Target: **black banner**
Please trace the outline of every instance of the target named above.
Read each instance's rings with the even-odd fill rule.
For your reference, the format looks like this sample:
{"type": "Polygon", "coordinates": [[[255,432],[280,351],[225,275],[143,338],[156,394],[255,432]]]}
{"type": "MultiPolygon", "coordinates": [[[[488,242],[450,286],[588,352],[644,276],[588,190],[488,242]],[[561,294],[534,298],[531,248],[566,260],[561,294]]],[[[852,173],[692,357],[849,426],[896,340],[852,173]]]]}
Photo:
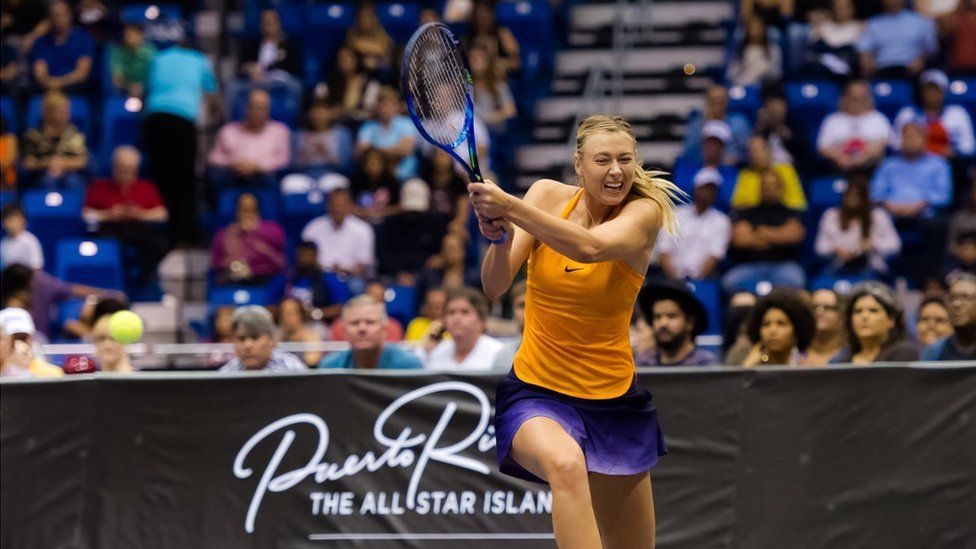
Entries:
{"type": "MultiPolygon", "coordinates": [[[[146,374],[0,383],[0,545],[5,548],[106,547],[142,548],[341,547],[531,547],[553,546],[550,521],[551,497],[548,488],[497,474],[490,408],[497,376],[312,372],[308,374],[239,376],[146,374]]],[[[639,382],[653,391],[670,452],[653,471],[659,548],[975,547],[976,540],[976,367],[944,368],[873,367],[853,369],[725,369],[656,371],[639,375],[639,382]]]]}

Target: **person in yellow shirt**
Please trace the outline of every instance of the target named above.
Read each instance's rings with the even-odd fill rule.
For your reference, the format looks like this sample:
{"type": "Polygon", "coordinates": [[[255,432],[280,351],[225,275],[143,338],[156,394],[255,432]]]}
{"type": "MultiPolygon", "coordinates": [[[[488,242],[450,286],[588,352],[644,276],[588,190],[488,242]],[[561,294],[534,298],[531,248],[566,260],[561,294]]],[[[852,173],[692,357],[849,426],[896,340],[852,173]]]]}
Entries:
{"type": "Polygon", "coordinates": [[[423,303],[420,310],[420,315],[411,320],[406,329],[404,340],[410,342],[419,342],[423,340],[428,331],[430,324],[433,320],[442,318],[446,299],[446,292],[444,288],[440,287],[434,287],[426,290],[423,303]]]}
{"type": "Polygon", "coordinates": [[[635,385],[635,367],[629,339],[630,319],[660,227],[674,230],[674,201],[681,192],[671,183],[642,168],[633,131],[623,118],[594,114],[579,125],[574,163],[581,185],[570,185],[551,180],[536,181],[522,200],[507,194],[491,181],[468,185],[482,234],[493,242],[483,260],[482,281],[485,292],[492,300],[506,292],[526,261],[528,265],[524,334],[511,373],[498,384],[495,415],[496,445],[501,472],[521,478],[549,484],[553,493],[552,516],[555,539],[559,547],[654,547],[655,523],[650,470],[666,450],[650,392],[635,385]]]}
{"type": "Polygon", "coordinates": [[[771,169],[778,174],[783,184],[783,202],[786,207],[798,210],[806,210],[807,202],[802,186],[795,168],[790,164],[773,162],[771,149],[767,141],[764,137],[756,135],[749,139],[749,166],[741,170],[736,181],[731,203],[733,208],[742,209],[758,206],[761,202],[761,173],[767,170],[771,169]]]}
{"type": "Polygon", "coordinates": [[[10,307],[0,311],[0,376],[28,378],[50,378],[61,377],[65,374],[60,368],[45,361],[35,353],[34,344],[35,327],[29,312],[21,308],[10,307]]]}

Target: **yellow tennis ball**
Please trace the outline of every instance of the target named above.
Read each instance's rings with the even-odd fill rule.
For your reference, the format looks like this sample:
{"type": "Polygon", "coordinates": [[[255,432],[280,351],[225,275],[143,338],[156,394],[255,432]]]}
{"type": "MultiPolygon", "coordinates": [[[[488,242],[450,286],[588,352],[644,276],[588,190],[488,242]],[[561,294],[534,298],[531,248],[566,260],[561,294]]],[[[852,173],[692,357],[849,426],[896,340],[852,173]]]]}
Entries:
{"type": "Polygon", "coordinates": [[[118,342],[124,344],[130,344],[136,342],[142,337],[143,331],[143,323],[140,317],[131,311],[118,311],[111,316],[109,320],[108,327],[110,336],[118,342]]]}

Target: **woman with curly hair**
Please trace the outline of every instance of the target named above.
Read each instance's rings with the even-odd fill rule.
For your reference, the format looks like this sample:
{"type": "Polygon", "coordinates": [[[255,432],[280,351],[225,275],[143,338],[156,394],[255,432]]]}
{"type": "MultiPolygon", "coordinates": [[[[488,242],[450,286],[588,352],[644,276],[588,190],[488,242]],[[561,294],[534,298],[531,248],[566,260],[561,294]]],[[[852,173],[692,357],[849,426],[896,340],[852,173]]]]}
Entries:
{"type": "Polygon", "coordinates": [[[798,365],[802,354],[806,351],[813,337],[815,322],[808,303],[798,292],[785,289],[778,289],[759,299],[748,322],[747,332],[754,345],[744,360],[742,366],[749,367],[771,365],[798,365]]]}
{"type": "Polygon", "coordinates": [[[848,297],[848,304],[844,321],[849,340],[849,351],[837,356],[831,363],[840,363],[867,364],[884,362],[919,361],[920,353],[918,346],[908,339],[903,311],[893,292],[887,285],[876,282],[865,282],[854,287],[848,297]]]}

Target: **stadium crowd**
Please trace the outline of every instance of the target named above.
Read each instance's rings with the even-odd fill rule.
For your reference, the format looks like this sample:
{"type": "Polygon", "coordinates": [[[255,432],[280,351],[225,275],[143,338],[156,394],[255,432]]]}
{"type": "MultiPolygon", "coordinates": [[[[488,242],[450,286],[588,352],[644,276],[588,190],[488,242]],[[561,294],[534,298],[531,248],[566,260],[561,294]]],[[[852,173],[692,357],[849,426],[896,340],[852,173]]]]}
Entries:
{"type": "MultiPolygon", "coordinates": [[[[206,366],[223,370],[349,368],[505,369],[510,366],[524,324],[525,284],[517,284],[502,301],[490,304],[478,289],[480,257],[486,244],[471,217],[464,177],[451,158],[418,137],[396,86],[403,45],[412,28],[385,27],[372,2],[348,6],[348,29],[324,46],[292,33],[284,8],[253,8],[253,24],[240,32],[233,71],[216,71],[210,58],[191,46],[193,1],[155,11],[96,0],[52,0],[44,10],[35,2],[13,1],[3,4],[0,73],[3,97],[0,180],[3,189],[2,372],[13,375],[132,370],[124,349],[108,337],[105,317],[144,295],[159,297],[157,265],[172,249],[209,248],[209,314],[199,338],[233,345],[234,352],[208,355],[206,366]],[[56,371],[46,367],[34,342],[93,341],[96,357],[76,357],[56,371]],[[349,351],[295,355],[275,349],[277,342],[315,342],[348,341],[349,351]],[[83,262],[118,243],[113,278],[83,262]],[[62,223],[41,213],[76,202],[79,215],[62,223]],[[264,296],[249,305],[222,296],[264,296]],[[78,268],[96,275],[77,278],[78,268]]],[[[634,318],[632,340],[637,366],[866,363],[890,361],[976,359],[976,152],[971,109],[953,101],[953,91],[976,73],[976,0],[933,2],[808,2],[744,0],[728,46],[729,68],[706,90],[704,107],[688,120],[683,151],[670,172],[690,199],[678,209],[678,235],[661,235],[634,318]],[[698,347],[696,337],[721,333],[721,346],[698,347]],[[921,306],[910,307],[909,292],[922,296],[921,306]],[[908,89],[901,103],[890,97],[908,89]]],[[[468,11],[417,4],[419,22],[445,20],[462,32],[472,67],[479,155],[489,174],[509,175],[521,65],[519,38],[497,20],[494,3],[478,1],[468,11]]]]}

